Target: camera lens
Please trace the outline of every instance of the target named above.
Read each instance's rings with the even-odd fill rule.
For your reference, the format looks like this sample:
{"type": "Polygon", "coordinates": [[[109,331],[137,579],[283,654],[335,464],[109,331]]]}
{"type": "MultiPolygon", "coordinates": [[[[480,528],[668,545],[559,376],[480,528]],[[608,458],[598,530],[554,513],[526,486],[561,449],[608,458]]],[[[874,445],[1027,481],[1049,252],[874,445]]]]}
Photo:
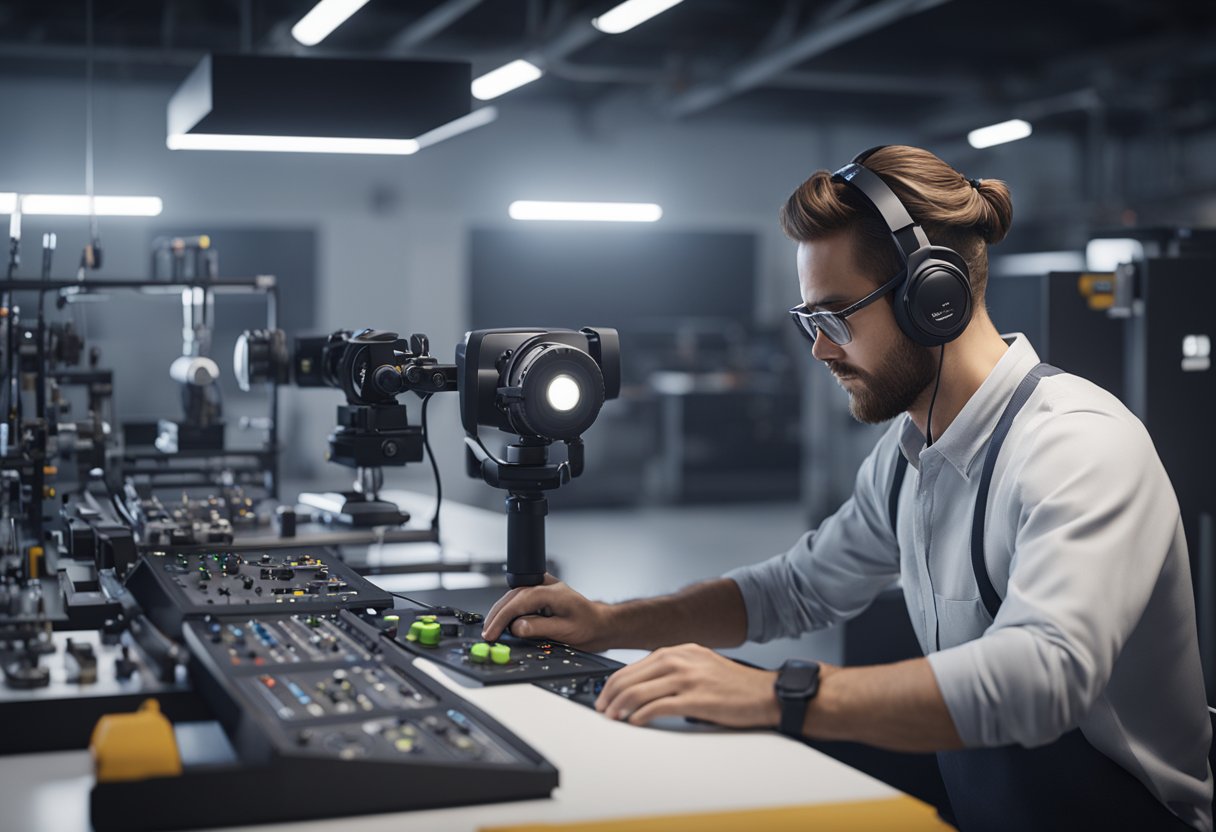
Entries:
{"type": "Polygon", "coordinates": [[[578,405],[581,395],[581,391],[577,382],[569,375],[562,374],[553,378],[549,385],[546,396],[549,404],[556,410],[563,412],[571,410],[578,405]]]}
{"type": "Polygon", "coordinates": [[[564,344],[541,342],[522,347],[512,358],[505,369],[505,387],[517,389],[519,396],[507,404],[508,417],[514,429],[521,434],[556,440],[576,439],[593,424],[605,399],[603,378],[598,364],[584,351],[564,344]]]}

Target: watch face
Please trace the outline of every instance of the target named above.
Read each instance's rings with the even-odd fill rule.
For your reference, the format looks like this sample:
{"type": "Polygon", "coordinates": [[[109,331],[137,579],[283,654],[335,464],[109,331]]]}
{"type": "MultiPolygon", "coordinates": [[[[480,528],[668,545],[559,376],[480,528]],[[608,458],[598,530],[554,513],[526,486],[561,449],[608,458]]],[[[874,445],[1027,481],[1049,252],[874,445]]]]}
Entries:
{"type": "Polygon", "coordinates": [[[779,694],[791,696],[806,696],[812,694],[817,687],[819,671],[818,664],[802,662],[787,662],[781,669],[777,680],[776,687],[779,694]]]}

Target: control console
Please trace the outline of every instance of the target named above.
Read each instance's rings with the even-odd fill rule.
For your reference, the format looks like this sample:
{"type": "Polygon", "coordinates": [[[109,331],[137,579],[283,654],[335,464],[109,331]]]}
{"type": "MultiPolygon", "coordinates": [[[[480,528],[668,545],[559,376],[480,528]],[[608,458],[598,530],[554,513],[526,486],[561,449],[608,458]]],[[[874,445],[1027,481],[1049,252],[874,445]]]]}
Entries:
{"type": "Polygon", "coordinates": [[[181,776],[98,784],[93,791],[94,828],[182,828],[291,820],[547,797],[558,782],[558,773],[545,759],[494,720],[414,667],[411,653],[383,635],[379,628],[346,610],[337,612],[215,617],[184,622],[184,640],[195,660],[195,681],[229,736],[241,765],[185,767],[181,776]],[[224,794],[225,800],[194,801],[198,793],[224,794]],[[189,804],[195,807],[187,814],[174,807],[189,804]]]}
{"type": "Polygon", "coordinates": [[[325,612],[343,608],[378,609],[392,606],[392,596],[370,583],[333,555],[307,551],[242,552],[219,549],[207,551],[172,550],[144,552],[125,584],[150,620],[166,634],[175,637],[181,632],[183,620],[212,615],[253,615],[295,610],[306,612],[325,612]]]}

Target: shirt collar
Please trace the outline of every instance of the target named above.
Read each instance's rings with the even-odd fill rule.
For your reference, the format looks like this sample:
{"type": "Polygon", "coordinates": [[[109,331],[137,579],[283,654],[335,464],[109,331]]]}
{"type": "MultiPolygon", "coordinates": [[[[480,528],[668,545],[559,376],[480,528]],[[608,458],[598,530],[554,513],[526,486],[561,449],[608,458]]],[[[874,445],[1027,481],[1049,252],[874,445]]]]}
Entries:
{"type": "Polygon", "coordinates": [[[908,415],[904,414],[900,434],[900,449],[909,463],[918,469],[921,458],[935,452],[945,458],[964,478],[968,477],[971,466],[991,437],[1003,411],[1017,386],[1029,371],[1041,361],[1024,334],[1015,333],[1003,337],[1009,348],[943,434],[929,448],[925,448],[925,438],[908,415]]]}

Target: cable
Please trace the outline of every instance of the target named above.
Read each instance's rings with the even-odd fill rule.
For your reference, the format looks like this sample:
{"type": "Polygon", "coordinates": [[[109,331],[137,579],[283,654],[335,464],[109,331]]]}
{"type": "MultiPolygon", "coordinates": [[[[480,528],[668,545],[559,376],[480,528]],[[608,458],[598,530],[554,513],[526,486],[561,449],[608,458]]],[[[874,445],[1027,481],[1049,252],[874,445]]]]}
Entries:
{"type": "Polygon", "coordinates": [[[932,431],[932,417],[933,411],[940,385],[943,363],[944,365],[944,353],[945,345],[943,344],[940,348],[939,362],[935,381],[934,390],[932,395],[927,418],[926,433],[927,437],[926,447],[932,446],[934,441],[932,431]]]}
{"type": "Polygon", "coordinates": [[[429,402],[434,394],[427,394],[423,399],[421,413],[422,434],[425,449],[433,470],[436,494],[436,504],[434,514],[431,521],[431,527],[438,538],[440,508],[442,500],[442,491],[440,474],[434,454],[429,443],[429,431],[427,425],[427,410],[429,402]]]}
{"type": "Polygon", "coordinates": [[[97,217],[94,205],[94,169],[93,146],[93,73],[94,23],[93,0],[86,0],[86,149],[86,160],[85,183],[89,204],[91,237],[95,241],[98,235],[97,217]]]}
{"type": "Polygon", "coordinates": [[[392,596],[404,600],[420,608],[427,610],[434,610],[440,608],[435,605],[429,604],[412,598],[401,593],[387,591],[392,596]]]}

